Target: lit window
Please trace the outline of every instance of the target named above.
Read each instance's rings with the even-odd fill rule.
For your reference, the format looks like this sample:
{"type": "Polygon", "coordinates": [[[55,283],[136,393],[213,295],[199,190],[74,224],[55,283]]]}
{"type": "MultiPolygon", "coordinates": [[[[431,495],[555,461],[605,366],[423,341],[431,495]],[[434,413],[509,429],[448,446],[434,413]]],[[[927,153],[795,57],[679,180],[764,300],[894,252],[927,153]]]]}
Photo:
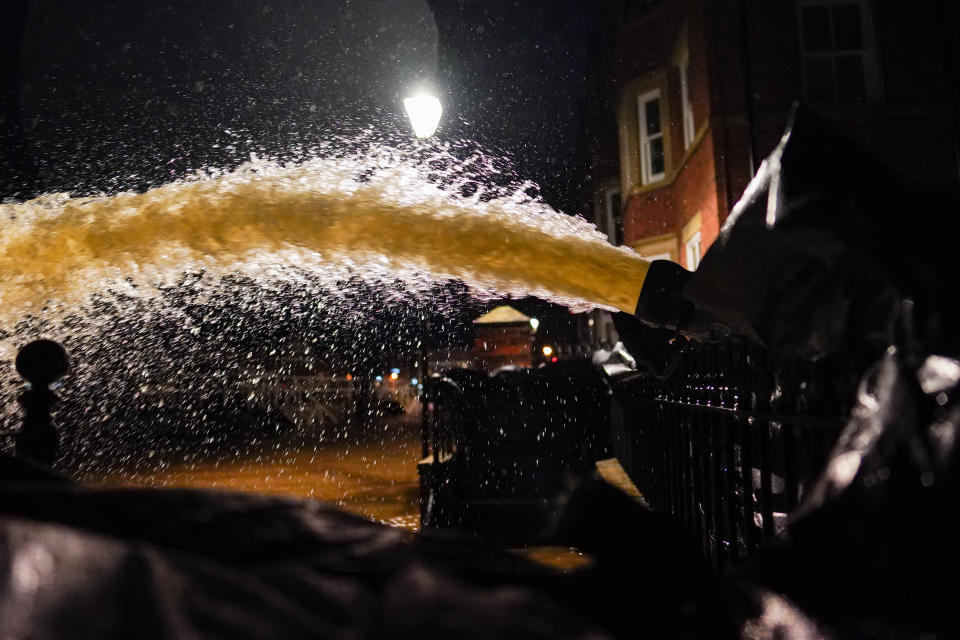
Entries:
{"type": "Polygon", "coordinates": [[[638,99],[639,134],[642,184],[648,184],[663,179],[665,175],[665,161],[663,131],[661,113],[661,102],[659,90],[655,90],[642,95],[638,99]]]}
{"type": "Polygon", "coordinates": [[[702,241],[701,232],[698,230],[689,238],[685,244],[687,269],[694,270],[698,267],[701,259],[702,241]]]}
{"type": "Polygon", "coordinates": [[[874,56],[869,35],[870,16],[867,5],[859,0],[803,0],[799,8],[800,40],[803,59],[803,80],[806,99],[812,103],[853,103],[876,99],[878,91],[874,56]]]}
{"type": "Polygon", "coordinates": [[[695,128],[693,106],[690,97],[690,88],[689,55],[684,51],[684,55],[679,65],[680,82],[683,123],[683,129],[684,149],[688,149],[693,143],[695,135],[695,128]]]}

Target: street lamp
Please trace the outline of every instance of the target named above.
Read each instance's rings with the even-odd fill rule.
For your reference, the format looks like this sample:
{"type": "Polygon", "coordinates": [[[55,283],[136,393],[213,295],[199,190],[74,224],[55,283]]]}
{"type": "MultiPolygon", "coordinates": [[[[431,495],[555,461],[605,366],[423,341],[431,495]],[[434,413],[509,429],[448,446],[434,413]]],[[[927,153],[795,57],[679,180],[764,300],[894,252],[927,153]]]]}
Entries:
{"type": "Polygon", "coordinates": [[[428,95],[417,95],[403,99],[403,104],[417,138],[428,138],[435,133],[443,110],[440,102],[436,97],[428,95]]]}

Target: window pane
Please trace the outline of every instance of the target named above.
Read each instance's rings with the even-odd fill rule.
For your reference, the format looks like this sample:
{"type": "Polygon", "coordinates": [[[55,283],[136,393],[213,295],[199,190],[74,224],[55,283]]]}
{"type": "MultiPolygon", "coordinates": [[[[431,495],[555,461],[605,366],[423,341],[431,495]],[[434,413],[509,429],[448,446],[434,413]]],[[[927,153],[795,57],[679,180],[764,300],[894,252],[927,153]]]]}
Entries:
{"type": "Polygon", "coordinates": [[[665,168],[664,159],[664,152],[663,139],[662,136],[649,141],[651,162],[650,175],[652,176],[663,173],[665,168]]]}
{"type": "Polygon", "coordinates": [[[804,72],[807,100],[812,103],[827,103],[835,101],[833,78],[833,62],[832,57],[813,57],[807,56],[804,61],[804,72]]]}
{"type": "Polygon", "coordinates": [[[836,78],[838,97],[839,102],[862,102],[866,100],[865,76],[863,58],[862,54],[853,54],[845,55],[841,54],[836,56],[835,61],[836,78]]]}
{"type": "Polygon", "coordinates": [[[801,8],[801,19],[803,35],[804,49],[809,52],[829,51],[833,49],[830,30],[830,7],[825,5],[807,6],[801,8]]]}
{"type": "Polygon", "coordinates": [[[660,133],[661,129],[660,110],[660,100],[657,97],[646,102],[644,106],[645,112],[646,132],[648,136],[654,135],[660,133]]]}
{"type": "Polygon", "coordinates": [[[862,50],[863,42],[860,11],[860,6],[856,4],[838,4],[833,7],[834,44],[837,50],[862,50]]]}

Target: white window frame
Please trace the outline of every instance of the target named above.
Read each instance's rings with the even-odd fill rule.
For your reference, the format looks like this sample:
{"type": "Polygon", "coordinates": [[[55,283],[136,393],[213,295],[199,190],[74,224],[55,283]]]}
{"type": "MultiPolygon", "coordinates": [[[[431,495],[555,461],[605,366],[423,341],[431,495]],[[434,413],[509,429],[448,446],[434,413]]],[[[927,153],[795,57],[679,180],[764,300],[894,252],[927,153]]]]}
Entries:
{"type": "Polygon", "coordinates": [[[689,53],[685,50],[678,64],[680,80],[684,150],[689,149],[693,143],[696,134],[693,107],[690,97],[689,82],[689,53]]]}
{"type": "Polygon", "coordinates": [[[691,271],[696,269],[699,265],[702,258],[702,235],[701,230],[697,230],[685,243],[686,261],[686,267],[691,271]]]}
{"type": "Polygon", "coordinates": [[[638,113],[640,158],[641,170],[641,184],[647,185],[664,179],[666,166],[666,142],[664,138],[664,105],[659,88],[645,93],[638,96],[637,101],[638,113]],[[659,100],[661,130],[652,136],[647,135],[646,110],[646,104],[653,100],[659,100]],[[651,153],[651,142],[657,139],[663,140],[664,156],[664,171],[655,174],[651,173],[652,158],[651,153]]]}
{"type": "MultiPolygon", "coordinates": [[[[859,50],[862,56],[864,76],[865,103],[873,103],[881,101],[881,93],[879,71],[876,54],[875,35],[871,3],[867,0],[797,0],[797,24],[801,64],[805,65],[807,58],[829,58],[833,61],[838,55],[849,55],[857,50],[839,50],[835,48],[825,52],[806,52],[802,19],[803,8],[810,6],[832,6],[842,4],[854,4],[859,6],[863,48],[859,50]]],[[[804,97],[809,95],[805,70],[801,67],[804,97]]],[[[836,84],[836,70],[833,74],[835,101],[827,104],[840,104],[838,97],[838,88],[836,84]]],[[[833,14],[831,10],[830,15],[831,33],[833,28],[833,14]]]]}

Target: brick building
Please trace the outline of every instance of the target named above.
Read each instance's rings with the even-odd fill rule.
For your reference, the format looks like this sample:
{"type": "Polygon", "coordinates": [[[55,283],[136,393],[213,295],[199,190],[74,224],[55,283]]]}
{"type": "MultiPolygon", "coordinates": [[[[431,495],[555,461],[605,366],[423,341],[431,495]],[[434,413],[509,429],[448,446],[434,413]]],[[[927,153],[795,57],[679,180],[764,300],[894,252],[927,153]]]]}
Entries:
{"type": "Polygon", "coordinates": [[[606,138],[600,135],[593,151],[593,197],[597,224],[616,244],[623,243],[652,258],[669,258],[694,269],[760,163],[779,141],[793,100],[803,100],[913,183],[945,184],[958,182],[957,107],[957,47],[955,11],[951,3],[922,0],[908,3],[882,0],[612,0],[603,3],[613,28],[603,64],[607,69],[607,118],[615,122],[606,138]]]}
{"type": "Polygon", "coordinates": [[[531,318],[511,307],[506,305],[497,307],[473,321],[474,356],[481,368],[489,372],[504,366],[513,365],[524,367],[532,367],[533,357],[534,329],[531,324],[531,318]]]}

